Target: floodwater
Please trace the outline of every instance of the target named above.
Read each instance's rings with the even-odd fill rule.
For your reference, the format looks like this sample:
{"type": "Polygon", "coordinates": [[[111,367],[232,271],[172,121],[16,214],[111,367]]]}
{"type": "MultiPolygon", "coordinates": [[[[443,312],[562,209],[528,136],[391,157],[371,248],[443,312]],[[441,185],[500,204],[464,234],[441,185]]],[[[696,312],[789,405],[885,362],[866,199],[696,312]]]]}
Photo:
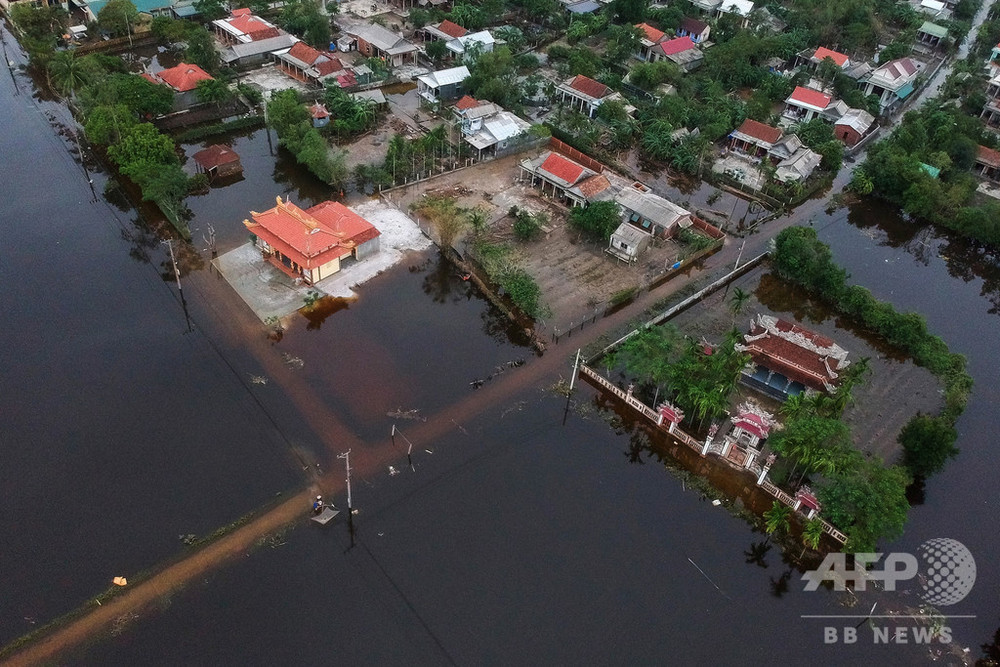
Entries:
{"type": "MultiPolygon", "coordinates": [[[[19,95],[8,76],[0,84],[8,131],[0,135],[0,175],[12,196],[0,202],[9,249],[0,265],[11,335],[1,354],[2,528],[0,637],[10,639],[104,591],[114,575],[131,575],[183,552],[178,534],[205,534],[301,483],[299,448],[333,462],[287,384],[314,397],[356,436],[372,438],[395,422],[383,412],[396,409],[431,413],[473,391],[468,385],[507,361],[532,357],[516,333],[434,253],[420,254],[362,287],[359,302],[332,304],[325,318],[296,318],[279,342],[269,341],[240,300],[211,269],[201,243],[185,251],[186,319],[162,244],[140,221],[92,196],[80,167],[44,116],[61,108],[32,99],[26,78],[18,74],[19,95]]],[[[627,424],[609,424],[593,389],[582,383],[567,415],[564,401],[535,386],[468,419],[431,442],[415,441],[412,470],[405,465],[355,479],[354,503],[359,509],[354,547],[342,521],[324,529],[307,521],[161,603],[73,659],[87,664],[147,661],[150,654],[170,663],[402,663],[681,662],[698,664],[787,662],[911,664],[927,653],[922,646],[873,646],[869,636],[850,646],[823,644],[823,621],[801,615],[851,613],[836,592],[804,592],[797,572],[747,524],[666,471],[655,456],[638,450],[627,424]]],[[[813,219],[853,278],[900,307],[918,309],[955,350],[968,354],[977,389],[959,425],[961,456],[925,485],[925,504],[913,509],[906,536],[886,548],[913,551],[927,538],[952,537],[968,546],[980,564],[976,587],[953,612],[978,616],[950,622],[957,642],[976,655],[998,627],[994,475],[993,466],[998,275],[992,255],[932,233],[917,235],[890,210],[870,205],[813,219]]],[[[191,201],[196,242],[211,220],[221,244],[239,242],[245,213],[286,192],[304,204],[331,197],[292,164],[270,159],[262,131],[234,141],[252,167],[245,180],[191,201]]],[[[868,595],[857,606],[898,607],[914,596],[868,595]]]]}

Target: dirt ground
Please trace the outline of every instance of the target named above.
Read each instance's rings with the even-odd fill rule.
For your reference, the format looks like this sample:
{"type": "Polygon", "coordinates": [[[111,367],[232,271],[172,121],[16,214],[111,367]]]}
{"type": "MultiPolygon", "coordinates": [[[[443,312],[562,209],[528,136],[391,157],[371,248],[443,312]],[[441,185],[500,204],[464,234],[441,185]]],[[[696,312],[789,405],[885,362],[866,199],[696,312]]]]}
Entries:
{"type": "MultiPolygon", "coordinates": [[[[520,263],[539,283],[544,304],[551,313],[539,326],[550,330],[564,331],[603,310],[615,294],[647,283],[677,259],[683,250],[675,241],[662,241],[645,252],[637,263],[629,265],[605,253],[603,247],[581,239],[567,224],[568,209],[518,180],[520,162],[536,154],[523,153],[443,175],[405,188],[400,188],[387,193],[393,203],[408,212],[410,205],[425,195],[454,197],[459,207],[469,209],[480,208],[487,211],[490,237],[514,243],[520,263]],[[513,221],[508,212],[511,206],[547,214],[549,221],[539,238],[528,243],[515,240],[512,227],[513,221]]],[[[461,239],[455,245],[461,250],[464,244],[461,239]]]]}
{"type": "MultiPolygon", "coordinates": [[[[877,341],[848,327],[839,318],[833,317],[822,307],[782,285],[769,275],[769,265],[764,264],[731,284],[728,290],[720,290],[673,319],[672,323],[686,334],[715,343],[721,339],[725,331],[735,325],[742,333],[749,329],[750,320],[759,313],[772,314],[829,337],[849,352],[848,360],[854,362],[868,356],[870,370],[865,382],[853,390],[855,401],[846,411],[844,418],[859,449],[890,463],[895,461],[902,451],[896,439],[904,424],[918,411],[934,413],[940,409],[942,402],[940,383],[933,374],[909,361],[897,358],[877,341]],[[734,316],[730,306],[733,290],[738,287],[753,295],[739,314],[734,316]]],[[[733,406],[752,396],[766,410],[774,413],[780,404],[743,386],[733,406]]]]}

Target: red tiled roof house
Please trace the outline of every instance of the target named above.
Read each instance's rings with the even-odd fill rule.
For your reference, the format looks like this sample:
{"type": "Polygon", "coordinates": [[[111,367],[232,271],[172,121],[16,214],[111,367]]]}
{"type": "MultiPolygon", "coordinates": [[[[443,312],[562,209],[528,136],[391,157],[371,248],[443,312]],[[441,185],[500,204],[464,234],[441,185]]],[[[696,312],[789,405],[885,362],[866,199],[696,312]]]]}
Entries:
{"type": "Polygon", "coordinates": [[[640,47],[639,52],[635,54],[638,59],[645,61],[651,60],[651,49],[656,45],[666,40],[667,38],[664,32],[657,29],[645,23],[641,23],[634,26],[641,32],[640,41],[640,47]]]}
{"type": "Polygon", "coordinates": [[[156,79],[174,91],[174,110],[180,110],[185,109],[197,103],[196,89],[198,82],[214,78],[197,65],[184,63],[182,62],[174,67],[163,70],[156,74],[156,79]]]}
{"type": "Polygon", "coordinates": [[[689,36],[674,38],[660,43],[651,48],[650,60],[657,61],[665,59],[675,63],[684,71],[690,71],[700,65],[704,57],[700,50],[689,36]]]}
{"type": "Polygon", "coordinates": [[[751,119],[746,119],[741,126],[730,134],[730,148],[738,152],[745,153],[753,157],[761,158],[769,154],[773,147],[782,138],[782,130],[751,119]]]}
{"type": "Polygon", "coordinates": [[[620,95],[603,84],[583,75],[578,75],[567,81],[559,84],[557,88],[561,101],[568,104],[571,109],[583,113],[592,118],[600,104],[610,99],[620,99],[620,95]]]}
{"type": "Polygon", "coordinates": [[[259,41],[275,37],[283,33],[278,27],[262,18],[252,14],[251,10],[244,8],[232,10],[230,17],[212,21],[212,28],[219,40],[224,44],[229,45],[259,41]]]}
{"type": "Polygon", "coordinates": [[[784,116],[798,122],[806,122],[810,121],[823,111],[830,105],[832,98],[822,92],[801,86],[797,86],[786,101],[784,116]]]}
{"type": "Polygon", "coordinates": [[[753,366],[740,378],[743,383],[779,400],[809,390],[831,393],[839,382],[839,376],[850,363],[847,359],[848,352],[828,338],[792,323],[767,315],[759,314],[742,342],[735,346],[737,350],[748,353],[752,357],[753,366]]]}
{"type": "MultiPolygon", "coordinates": [[[[539,187],[543,194],[549,192],[564,203],[572,207],[585,206],[588,202],[588,196],[580,187],[597,173],[558,153],[550,151],[534,159],[527,159],[521,162],[519,180],[527,178],[533,187],[539,187]]],[[[587,191],[592,190],[588,184],[587,191]]]]}
{"type": "Polygon", "coordinates": [[[327,201],[305,210],[277,196],[275,207],[260,213],[251,211],[252,220],[244,220],[244,224],[253,236],[255,244],[269,261],[287,274],[313,284],[340,271],[342,261],[352,258],[360,261],[378,252],[380,232],[370,223],[339,202],[327,201]]]}
{"type": "Polygon", "coordinates": [[[438,24],[425,26],[419,33],[422,37],[424,41],[448,41],[462,37],[468,33],[467,29],[449,20],[444,20],[438,24]]]}
{"type": "Polygon", "coordinates": [[[279,69],[300,81],[322,83],[325,78],[347,73],[344,66],[340,60],[328,52],[322,52],[300,41],[294,44],[288,51],[277,55],[279,69]]]}

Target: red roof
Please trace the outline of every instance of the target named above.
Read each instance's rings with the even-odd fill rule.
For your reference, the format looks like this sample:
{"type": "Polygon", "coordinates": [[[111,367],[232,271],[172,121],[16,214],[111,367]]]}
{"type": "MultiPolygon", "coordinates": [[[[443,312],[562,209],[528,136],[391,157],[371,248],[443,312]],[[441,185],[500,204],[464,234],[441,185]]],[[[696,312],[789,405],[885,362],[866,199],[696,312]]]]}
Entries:
{"type": "Polygon", "coordinates": [[[198,82],[205,80],[211,80],[214,78],[198,66],[193,64],[180,63],[176,66],[168,69],[163,70],[157,74],[159,79],[179,92],[184,92],[192,90],[196,88],[198,82]]]}
{"type": "Polygon", "coordinates": [[[751,119],[746,119],[736,131],[760,140],[765,143],[774,144],[782,137],[782,130],[751,119]]]}
{"type": "Polygon", "coordinates": [[[267,31],[276,32],[275,28],[267,22],[260,18],[249,14],[236,15],[227,21],[231,26],[244,33],[252,35],[254,39],[258,39],[256,33],[267,31]]]}
{"type": "Polygon", "coordinates": [[[831,58],[838,66],[843,67],[848,60],[848,56],[844,54],[823,47],[819,47],[815,52],[813,57],[821,62],[826,58],[831,58]]]}
{"type": "Polygon", "coordinates": [[[790,97],[789,100],[819,108],[824,110],[830,103],[832,98],[818,91],[800,86],[797,86],[790,97]]]}
{"type": "Polygon", "coordinates": [[[1000,151],[994,150],[981,145],[977,146],[977,157],[976,161],[991,167],[1000,168],[1000,151]]]}
{"type": "Polygon", "coordinates": [[[158,80],[151,75],[145,72],[138,75],[150,82],[157,85],[161,85],[162,82],[158,80]]]}
{"type": "Polygon", "coordinates": [[[579,188],[584,197],[588,200],[603,192],[611,187],[610,181],[604,176],[600,174],[596,174],[580,183],[579,188]]]}
{"type": "Polygon", "coordinates": [[[239,155],[229,147],[222,145],[211,145],[206,148],[195,153],[191,158],[206,170],[218,167],[219,166],[240,161],[239,155]]]}
{"type": "Polygon", "coordinates": [[[659,408],[659,414],[663,416],[664,421],[676,424],[681,422],[683,418],[683,414],[680,410],[667,403],[663,403],[659,408]]]}
{"type": "Polygon", "coordinates": [[[607,86],[583,75],[578,75],[570,81],[569,87],[593,98],[598,99],[602,98],[607,94],[609,90],[607,86]]]}
{"type": "Polygon", "coordinates": [[[312,118],[317,119],[328,118],[331,114],[322,103],[317,102],[309,108],[312,118]]]}
{"type": "Polygon", "coordinates": [[[733,422],[734,426],[748,432],[753,434],[762,439],[767,438],[769,431],[769,425],[759,416],[753,413],[743,413],[733,422]]]}
{"type": "Polygon", "coordinates": [[[339,202],[326,201],[305,211],[290,202],[282,202],[278,196],[276,207],[262,213],[252,212],[253,222],[247,220],[243,221],[248,229],[283,254],[305,269],[317,268],[335,259],[341,258],[351,253],[356,246],[380,236],[380,232],[371,224],[339,202]]]}
{"type": "Polygon", "coordinates": [[[571,185],[576,183],[584,172],[584,167],[558,154],[553,152],[544,161],[538,168],[554,176],[571,185]]]}
{"type": "Polygon", "coordinates": [[[634,26],[643,32],[643,37],[652,42],[657,43],[663,40],[665,36],[665,33],[645,23],[641,23],[634,26]]]}
{"type": "Polygon", "coordinates": [[[346,72],[342,74],[337,76],[337,83],[340,88],[346,88],[351,87],[357,84],[356,76],[353,73],[345,71],[346,72]]]}
{"type": "Polygon", "coordinates": [[[480,102],[468,95],[464,95],[455,105],[455,109],[464,110],[474,108],[480,105],[480,102]]]}
{"type": "Polygon", "coordinates": [[[820,510],[821,506],[817,498],[811,493],[800,489],[796,494],[796,500],[800,501],[802,505],[814,510],[820,510]]]}
{"type": "Polygon", "coordinates": [[[295,43],[286,54],[310,65],[311,65],[322,55],[319,51],[311,47],[304,42],[300,41],[295,43]]]}
{"type": "Polygon", "coordinates": [[[344,70],[344,66],[339,59],[330,57],[322,53],[320,59],[313,64],[321,77],[344,70]]]}
{"type": "Polygon", "coordinates": [[[458,38],[467,34],[468,30],[461,26],[447,19],[440,23],[437,27],[438,30],[454,38],[458,38]]]}
{"type": "Polygon", "coordinates": [[[673,55],[697,48],[689,36],[675,38],[660,44],[659,47],[663,52],[667,56],[673,55]]]}
{"type": "MultiPolygon", "coordinates": [[[[824,360],[827,356],[810,348],[832,348],[835,344],[831,339],[781,319],[776,319],[775,327],[778,332],[791,334],[791,337],[804,341],[806,347],[778,335],[768,334],[754,340],[746,340],[746,350],[757,364],[780,373],[790,379],[817,390],[826,391],[826,383],[835,384],[836,380],[830,377],[824,360]]],[[[768,331],[755,320],[751,327],[749,337],[755,337],[768,331]]],[[[840,362],[831,358],[827,362],[835,372],[839,367],[840,362]]]]}
{"type": "Polygon", "coordinates": [[[231,11],[231,15],[234,17],[238,17],[247,16],[252,14],[252,10],[248,8],[239,8],[231,11]]]}

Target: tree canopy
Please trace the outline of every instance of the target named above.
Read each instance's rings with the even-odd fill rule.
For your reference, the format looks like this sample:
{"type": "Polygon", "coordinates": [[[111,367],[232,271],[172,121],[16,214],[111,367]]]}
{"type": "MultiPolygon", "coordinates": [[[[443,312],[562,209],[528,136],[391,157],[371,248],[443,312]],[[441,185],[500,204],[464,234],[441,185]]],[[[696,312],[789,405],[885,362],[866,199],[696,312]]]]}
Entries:
{"type": "Polygon", "coordinates": [[[110,0],[98,11],[97,20],[99,27],[115,36],[122,36],[134,32],[140,15],[132,0],[110,0]]]}

